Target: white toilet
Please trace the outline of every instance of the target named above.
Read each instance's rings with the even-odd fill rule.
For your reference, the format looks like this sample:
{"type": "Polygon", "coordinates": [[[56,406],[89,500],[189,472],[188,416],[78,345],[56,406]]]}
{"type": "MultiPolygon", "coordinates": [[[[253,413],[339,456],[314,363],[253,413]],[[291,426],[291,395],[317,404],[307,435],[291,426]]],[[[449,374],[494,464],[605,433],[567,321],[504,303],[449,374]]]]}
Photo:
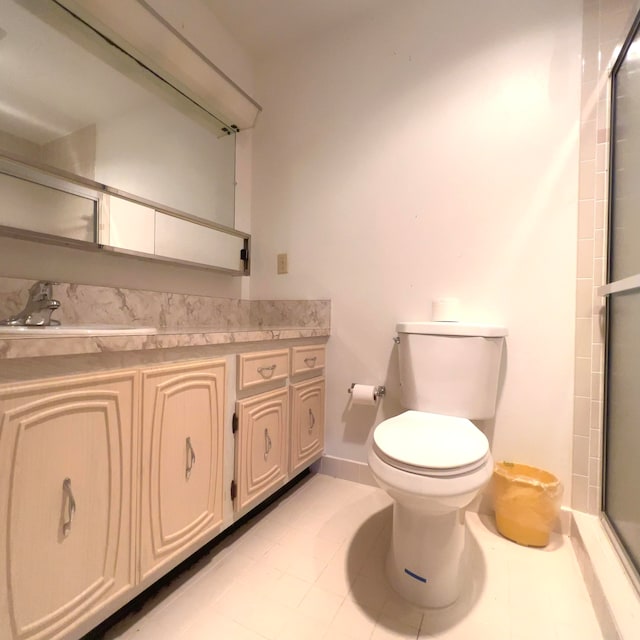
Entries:
{"type": "Polygon", "coordinates": [[[470,420],[492,418],[495,412],[501,356],[507,328],[496,326],[435,322],[397,324],[402,405],[410,410],[380,423],[374,430],[368,457],[369,465],[378,483],[394,499],[392,540],[387,559],[387,574],[394,589],[406,599],[422,607],[444,607],[454,602],[459,595],[464,578],[465,567],[462,561],[465,533],[464,510],[490,479],[494,467],[487,438],[470,420]]]}

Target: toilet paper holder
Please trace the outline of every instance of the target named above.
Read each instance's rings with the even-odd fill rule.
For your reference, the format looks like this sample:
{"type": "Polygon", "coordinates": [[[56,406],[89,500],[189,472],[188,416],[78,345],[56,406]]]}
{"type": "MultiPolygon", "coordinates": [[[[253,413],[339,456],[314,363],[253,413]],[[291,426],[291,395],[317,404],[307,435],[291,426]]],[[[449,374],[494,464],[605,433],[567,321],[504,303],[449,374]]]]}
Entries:
{"type": "MultiPolygon", "coordinates": [[[[386,389],[384,385],[376,385],[374,389],[375,396],[378,397],[382,397],[386,394],[386,389]]],[[[356,383],[352,383],[350,387],[348,389],[348,393],[351,394],[356,383]]]]}

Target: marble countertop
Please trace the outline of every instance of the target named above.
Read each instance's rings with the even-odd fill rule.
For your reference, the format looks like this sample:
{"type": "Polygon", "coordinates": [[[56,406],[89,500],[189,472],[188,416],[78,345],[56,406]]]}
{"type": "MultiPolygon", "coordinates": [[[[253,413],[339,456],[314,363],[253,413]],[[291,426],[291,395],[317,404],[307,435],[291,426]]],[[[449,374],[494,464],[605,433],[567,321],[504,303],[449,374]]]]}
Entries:
{"type": "Polygon", "coordinates": [[[181,328],[164,328],[152,335],[136,335],[72,337],[14,336],[1,336],[0,341],[0,359],[52,356],[161,349],[242,343],[278,341],[330,336],[330,329],[322,327],[257,327],[226,329],[213,329],[200,326],[181,328]]]}

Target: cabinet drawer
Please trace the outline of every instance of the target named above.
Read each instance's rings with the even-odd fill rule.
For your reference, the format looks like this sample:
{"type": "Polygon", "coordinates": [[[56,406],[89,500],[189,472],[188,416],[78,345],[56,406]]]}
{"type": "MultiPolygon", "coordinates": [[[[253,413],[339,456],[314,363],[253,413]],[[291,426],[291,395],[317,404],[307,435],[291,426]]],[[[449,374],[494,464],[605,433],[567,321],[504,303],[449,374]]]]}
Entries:
{"type": "Polygon", "coordinates": [[[311,346],[292,347],[291,375],[296,375],[304,372],[322,369],[325,364],[325,346],[321,345],[311,345],[311,346]]]}
{"type": "Polygon", "coordinates": [[[266,382],[286,379],[288,375],[289,363],[289,353],[287,349],[281,350],[257,352],[246,354],[242,354],[238,355],[238,390],[243,390],[253,388],[266,382]]]}

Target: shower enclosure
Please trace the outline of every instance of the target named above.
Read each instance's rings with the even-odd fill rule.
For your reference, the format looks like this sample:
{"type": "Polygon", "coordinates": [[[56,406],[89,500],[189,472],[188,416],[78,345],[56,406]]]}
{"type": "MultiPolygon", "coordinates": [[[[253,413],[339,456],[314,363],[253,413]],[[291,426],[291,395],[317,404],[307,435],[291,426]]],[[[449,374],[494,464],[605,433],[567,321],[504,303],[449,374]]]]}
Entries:
{"type": "Polygon", "coordinates": [[[608,276],[606,285],[598,291],[606,297],[605,427],[603,489],[603,520],[627,567],[632,579],[640,589],[640,53],[639,14],[612,71],[609,206],[608,276]]]}

